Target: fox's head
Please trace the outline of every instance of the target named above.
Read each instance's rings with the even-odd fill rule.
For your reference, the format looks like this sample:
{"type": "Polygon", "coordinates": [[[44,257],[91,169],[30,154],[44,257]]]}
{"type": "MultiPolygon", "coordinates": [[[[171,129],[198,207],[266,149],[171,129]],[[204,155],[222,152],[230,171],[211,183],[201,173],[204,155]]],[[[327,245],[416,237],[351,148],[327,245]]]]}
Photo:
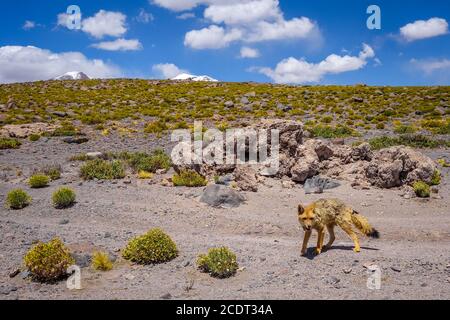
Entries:
{"type": "Polygon", "coordinates": [[[298,209],[298,218],[301,225],[304,231],[308,231],[312,230],[314,222],[315,216],[314,211],[311,207],[310,209],[309,207],[305,209],[301,204],[299,204],[298,209]]]}

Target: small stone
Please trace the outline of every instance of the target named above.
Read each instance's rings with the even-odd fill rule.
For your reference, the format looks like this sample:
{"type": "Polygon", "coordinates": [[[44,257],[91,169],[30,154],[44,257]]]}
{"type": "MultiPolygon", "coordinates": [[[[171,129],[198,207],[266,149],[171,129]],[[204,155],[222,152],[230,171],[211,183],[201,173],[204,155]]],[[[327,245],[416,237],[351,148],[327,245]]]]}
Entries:
{"type": "Polygon", "coordinates": [[[397,266],[391,266],[391,269],[396,272],[401,272],[401,268],[400,268],[397,266]]]}
{"type": "Polygon", "coordinates": [[[347,269],[343,269],[343,272],[346,274],[350,274],[352,272],[352,268],[345,268],[347,269]]]}
{"type": "Polygon", "coordinates": [[[87,142],[90,140],[86,137],[68,137],[63,140],[65,143],[72,144],[82,144],[87,142]]]}
{"type": "Polygon", "coordinates": [[[163,295],[162,294],[161,299],[166,300],[170,300],[172,297],[173,296],[169,293],[167,293],[163,295]]]}
{"type": "Polygon", "coordinates": [[[21,272],[20,269],[17,269],[15,270],[9,274],[9,277],[12,278],[16,277],[21,272]]]}
{"type": "Polygon", "coordinates": [[[64,225],[69,224],[70,221],[67,219],[61,219],[59,222],[60,225],[64,225]]]}
{"type": "Polygon", "coordinates": [[[125,274],[124,277],[126,280],[131,280],[135,279],[135,276],[131,274],[125,274]]]}

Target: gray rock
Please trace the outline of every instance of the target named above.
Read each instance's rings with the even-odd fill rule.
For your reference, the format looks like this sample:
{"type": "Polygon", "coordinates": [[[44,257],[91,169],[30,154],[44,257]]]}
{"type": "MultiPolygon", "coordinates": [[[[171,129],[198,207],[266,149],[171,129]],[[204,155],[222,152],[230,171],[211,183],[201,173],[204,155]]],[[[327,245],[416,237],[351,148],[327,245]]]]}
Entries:
{"type": "Polygon", "coordinates": [[[234,102],[232,101],[226,101],[224,104],[225,107],[228,108],[233,108],[234,106],[234,102]]]}
{"type": "Polygon", "coordinates": [[[90,140],[86,137],[68,137],[63,140],[65,143],[72,144],[80,144],[88,142],[90,140]]]}
{"type": "Polygon", "coordinates": [[[246,105],[244,104],[249,104],[250,102],[248,98],[246,97],[242,97],[240,101],[242,105],[243,104],[246,105]]]}
{"type": "Polygon", "coordinates": [[[234,182],[234,178],[232,174],[226,174],[228,175],[221,176],[217,179],[216,184],[228,186],[230,185],[233,180],[234,182]]]}
{"type": "Polygon", "coordinates": [[[83,268],[87,267],[90,265],[91,261],[91,257],[89,254],[77,253],[73,253],[72,255],[75,260],[75,264],[80,267],[83,268]]]}
{"type": "Polygon", "coordinates": [[[340,186],[340,183],[331,179],[324,177],[319,176],[315,176],[315,177],[309,179],[305,181],[304,189],[306,194],[321,193],[323,193],[324,190],[336,188],[340,186]]]}
{"type": "Polygon", "coordinates": [[[61,219],[59,222],[60,225],[64,225],[69,224],[70,220],[69,222],[69,219],[61,219]]]}
{"type": "Polygon", "coordinates": [[[101,152],[90,152],[86,153],[87,158],[91,159],[95,159],[103,157],[103,153],[101,152]]]}
{"type": "Polygon", "coordinates": [[[215,184],[217,185],[211,185],[206,187],[200,199],[200,202],[205,203],[213,207],[231,208],[240,206],[246,200],[244,196],[240,194],[236,191],[225,186],[215,184]]]}
{"type": "Polygon", "coordinates": [[[65,112],[57,111],[53,111],[55,112],[52,112],[52,114],[58,117],[66,117],[69,115],[65,112]]]}

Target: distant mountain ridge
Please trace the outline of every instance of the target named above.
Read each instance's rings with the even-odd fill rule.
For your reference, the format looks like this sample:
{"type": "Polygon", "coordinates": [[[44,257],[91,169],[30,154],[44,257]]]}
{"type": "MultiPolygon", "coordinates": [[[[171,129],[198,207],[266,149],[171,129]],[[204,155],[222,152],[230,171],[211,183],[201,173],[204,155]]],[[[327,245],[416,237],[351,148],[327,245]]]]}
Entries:
{"type": "Polygon", "coordinates": [[[192,81],[197,82],[201,81],[208,82],[217,82],[219,81],[209,76],[204,75],[200,76],[188,74],[186,73],[182,73],[175,77],[170,80],[181,81],[192,81]]]}
{"type": "Polygon", "coordinates": [[[64,74],[53,79],[56,80],[86,80],[90,79],[85,73],[76,71],[72,71],[64,74]]]}

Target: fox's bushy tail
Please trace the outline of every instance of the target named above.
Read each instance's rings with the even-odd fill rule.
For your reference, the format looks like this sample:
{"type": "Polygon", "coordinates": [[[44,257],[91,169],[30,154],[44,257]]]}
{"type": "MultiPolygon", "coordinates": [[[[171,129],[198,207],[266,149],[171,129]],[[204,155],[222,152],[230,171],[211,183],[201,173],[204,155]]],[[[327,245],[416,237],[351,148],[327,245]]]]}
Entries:
{"type": "Polygon", "coordinates": [[[351,217],[352,222],[356,228],[362,232],[365,235],[372,238],[378,239],[380,236],[379,232],[369,224],[368,219],[363,216],[354,210],[351,217]]]}

